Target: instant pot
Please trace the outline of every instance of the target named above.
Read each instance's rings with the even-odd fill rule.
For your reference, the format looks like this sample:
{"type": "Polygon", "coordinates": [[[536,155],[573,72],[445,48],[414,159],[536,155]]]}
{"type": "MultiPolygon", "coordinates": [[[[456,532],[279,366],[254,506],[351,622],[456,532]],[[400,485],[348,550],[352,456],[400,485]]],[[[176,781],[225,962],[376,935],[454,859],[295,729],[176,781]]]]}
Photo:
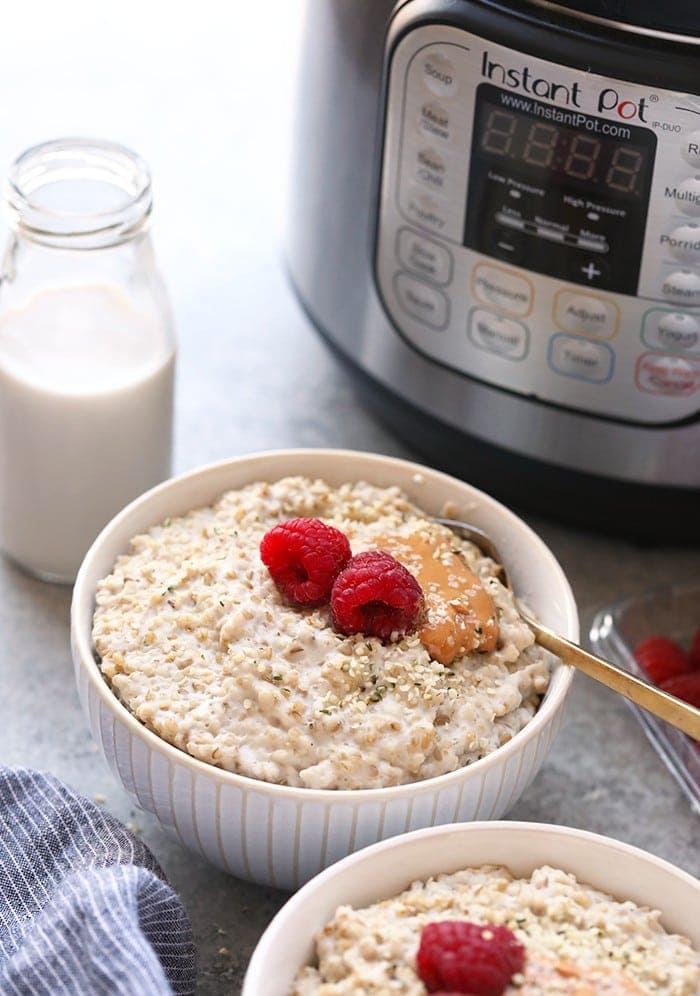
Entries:
{"type": "Polygon", "coordinates": [[[366,398],[395,429],[429,460],[514,503],[576,522],[650,539],[700,540],[700,5],[694,0],[575,0],[553,3],[536,0],[312,0],[306,5],[287,260],[297,294],[322,336],[355,374],[366,398]]]}

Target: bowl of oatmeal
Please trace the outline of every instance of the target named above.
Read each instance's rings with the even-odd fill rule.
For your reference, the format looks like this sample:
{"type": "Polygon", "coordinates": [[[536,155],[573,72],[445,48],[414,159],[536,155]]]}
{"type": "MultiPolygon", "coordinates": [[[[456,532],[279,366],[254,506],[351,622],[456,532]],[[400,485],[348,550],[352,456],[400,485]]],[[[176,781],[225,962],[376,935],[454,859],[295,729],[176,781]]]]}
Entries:
{"type": "Polygon", "coordinates": [[[583,996],[608,993],[612,996],[695,996],[700,989],[700,882],[679,868],[630,845],[586,831],[552,825],[495,821],[428,828],[373,845],[325,870],[290,899],[263,933],[248,968],[241,996],[339,996],[353,993],[422,996],[428,992],[416,958],[426,926],[444,921],[508,928],[522,949],[523,960],[504,991],[510,996],[540,996],[544,993],[583,996]]]}
{"type": "Polygon", "coordinates": [[[73,654],[80,697],[95,739],[126,790],[187,846],[240,878],[292,889],[343,856],[377,840],[421,827],[458,820],[499,818],[520,796],[541,765],[559,726],[572,672],[536,645],[497,576],[496,565],[432,518],[441,514],[472,522],[497,538],[520,598],[546,623],[573,640],[578,636],[577,608],[563,572],[543,542],[511,511],[470,485],[411,462],[351,451],[293,450],[252,455],[201,468],[156,487],[129,505],[104,529],[85,558],[74,587],[71,626],[73,654]],[[280,524],[311,519],[344,536],[353,560],[384,550],[425,594],[419,619],[406,629],[381,637],[339,626],[328,595],[312,606],[290,601],[261,557],[261,540],[280,524]]]}

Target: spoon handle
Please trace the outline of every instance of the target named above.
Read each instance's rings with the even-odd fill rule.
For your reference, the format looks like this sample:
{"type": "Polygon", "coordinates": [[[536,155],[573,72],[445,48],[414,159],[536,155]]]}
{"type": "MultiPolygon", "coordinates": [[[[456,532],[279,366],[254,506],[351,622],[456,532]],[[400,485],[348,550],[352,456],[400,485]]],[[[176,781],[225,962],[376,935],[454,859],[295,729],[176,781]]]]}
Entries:
{"type": "Polygon", "coordinates": [[[533,631],[537,643],[556,655],[565,663],[573,666],[645,709],[661,718],[695,739],[700,741],[700,710],[660,689],[651,685],[618,667],[590,653],[538,623],[528,615],[523,614],[526,621],[533,631]]]}

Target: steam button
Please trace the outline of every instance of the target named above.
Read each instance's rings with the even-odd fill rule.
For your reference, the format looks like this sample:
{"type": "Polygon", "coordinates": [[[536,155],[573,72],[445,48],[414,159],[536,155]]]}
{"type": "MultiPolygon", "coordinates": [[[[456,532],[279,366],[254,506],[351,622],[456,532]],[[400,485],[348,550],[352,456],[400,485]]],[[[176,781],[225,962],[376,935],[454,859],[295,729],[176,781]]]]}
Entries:
{"type": "Polygon", "coordinates": [[[422,63],[422,73],[425,86],[437,96],[448,98],[455,96],[458,90],[455,68],[448,58],[437,51],[429,51],[425,56],[422,63]]]}
{"type": "Polygon", "coordinates": [[[681,147],[681,154],[688,163],[695,167],[700,166],[700,130],[696,130],[683,136],[681,147]]]}
{"type": "Polygon", "coordinates": [[[691,307],[700,305],[700,275],[690,270],[681,270],[673,273],[664,278],[661,290],[663,295],[671,302],[691,307]]]}
{"type": "Polygon", "coordinates": [[[398,273],[395,279],[395,292],[400,305],[405,312],[423,323],[435,329],[443,329],[447,324],[449,313],[449,303],[447,297],[440,291],[435,288],[416,279],[405,273],[398,273]]]}
{"type": "Polygon", "coordinates": [[[700,175],[696,175],[688,178],[678,185],[675,189],[675,202],[678,209],[684,214],[694,216],[700,216],[700,175]]]}

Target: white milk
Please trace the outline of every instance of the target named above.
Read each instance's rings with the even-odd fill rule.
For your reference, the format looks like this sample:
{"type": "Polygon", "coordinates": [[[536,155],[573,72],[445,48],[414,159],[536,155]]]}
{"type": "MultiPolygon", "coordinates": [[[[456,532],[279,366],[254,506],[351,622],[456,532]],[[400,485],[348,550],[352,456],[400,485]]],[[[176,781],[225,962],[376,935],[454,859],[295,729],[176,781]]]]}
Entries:
{"type": "Polygon", "coordinates": [[[130,500],[170,474],[174,357],[171,333],[158,318],[138,312],[124,293],[105,284],[47,289],[35,294],[24,307],[6,311],[0,318],[0,546],[13,559],[33,573],[52,580],[72,580],[89,545],[106,522],[130,500]]]}

